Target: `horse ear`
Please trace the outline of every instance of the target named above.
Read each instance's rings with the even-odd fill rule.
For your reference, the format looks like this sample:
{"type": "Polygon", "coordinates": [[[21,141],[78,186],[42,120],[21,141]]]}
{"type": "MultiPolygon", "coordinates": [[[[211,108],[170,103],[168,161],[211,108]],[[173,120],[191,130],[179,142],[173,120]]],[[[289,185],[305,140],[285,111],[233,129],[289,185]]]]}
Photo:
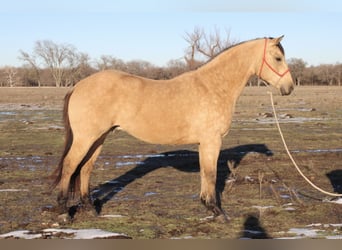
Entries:
{"type": "Polygon", "coordinates": [[[275,45],[276,43],[276,45],[280,44],[281,40],[283,39],[284,35],[281,36],[277,38],[274,38],[273,40],[275,45]]]}

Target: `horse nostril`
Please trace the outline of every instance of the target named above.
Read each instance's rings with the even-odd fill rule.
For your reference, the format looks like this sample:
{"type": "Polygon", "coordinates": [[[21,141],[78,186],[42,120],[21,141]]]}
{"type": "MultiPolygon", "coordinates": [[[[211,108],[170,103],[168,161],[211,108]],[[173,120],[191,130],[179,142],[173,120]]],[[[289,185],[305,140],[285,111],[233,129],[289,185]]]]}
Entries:
{"type": "Polygon", "coordinates": [[[282,86],[280,89],[280,92],[282,96],[286,95],[286,92],[284,88],[282,86]]]}
{"type": "Polygon", "coordinates": [[[292,92],[294,88],[292,84],[288,89],[287,89],[283,87],[280,88],[280,91],[282,96],[291,94],[291,92],[292,92]]]}

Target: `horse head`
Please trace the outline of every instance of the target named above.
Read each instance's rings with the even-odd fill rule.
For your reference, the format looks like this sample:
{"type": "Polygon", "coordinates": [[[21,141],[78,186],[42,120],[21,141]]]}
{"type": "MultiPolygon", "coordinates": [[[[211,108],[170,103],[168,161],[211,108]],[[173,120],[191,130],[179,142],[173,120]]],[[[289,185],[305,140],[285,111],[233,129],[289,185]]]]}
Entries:
{"type": "Polygon", "coordinates": [[[276,38],[265,38],[263,44],[263,53],[262,60],[258,75],[262,80],[275,87],[279,89],[282,95],[289,95],[292,91],[294,87],[294,83],[287,64],[285,58],[284,50],[280,42],[281,42],[283,36],[276,38]]]}

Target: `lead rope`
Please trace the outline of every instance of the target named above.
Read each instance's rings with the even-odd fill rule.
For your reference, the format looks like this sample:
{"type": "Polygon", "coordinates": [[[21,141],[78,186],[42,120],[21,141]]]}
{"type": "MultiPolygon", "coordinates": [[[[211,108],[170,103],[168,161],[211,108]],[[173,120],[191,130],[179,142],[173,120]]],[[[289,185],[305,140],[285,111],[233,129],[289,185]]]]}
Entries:
{"type": "Polygon", "coordinates": [[[270,96],[272,107],[276,124],[282,140],[284,146],[287,153],[293,164],[299,173],[312,187],[321,192],[327,195],[337,197],[342,197],[342,194],[339,194],[328,192],[320,188],[313,183],[305,176],[296,163],[290,152],[288,148],[282,132],[280,127],[275,108],[273,100],[273,96],[272,92],[268,91],[267,92],[270,96]]]}

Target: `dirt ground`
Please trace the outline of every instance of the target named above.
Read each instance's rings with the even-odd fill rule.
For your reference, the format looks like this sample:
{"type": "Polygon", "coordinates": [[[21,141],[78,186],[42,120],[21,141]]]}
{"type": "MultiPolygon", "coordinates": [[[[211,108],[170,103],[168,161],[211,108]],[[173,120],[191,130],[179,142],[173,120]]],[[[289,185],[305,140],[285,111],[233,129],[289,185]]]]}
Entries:
{"type": "MultiPolygon", "coordinates": [[[[228,224],[211,219],[211,215],[199,201],[200,182],[197,145],[178,146],[152,145],[137,140],[121,131],[109,135],[91,177],[92,199],[101,202],[100,214],[89,213],[76,213],[72,222],[64,222],[51,210],[56,204],[56,190],[50,191],[50,175],[56,167],[63,148],[62,104],[64,95],[69,89],[43,88],[0,88],[0,238],[21,238],[17,236],[1,236],[12,231],[25,230],[27,235],[40,234],[42,238],[69,238],[70,232],[46,233],[46,229],[100,229],[121,234],[123,238],[143,239],[206,238],[214,239],[221,238],[233,239],[240,238],[342,238],[342,211],[341,198],[332,202],[331,198],[312,189],[296,171],[286,154],[274,122],[267,87],[246,87],[238,102],[230,132],[224,140],[219,161],[217,190],[221,193],[222,207],[231,218],[228,224]]],[[[289,96],[281,97],[273,90],[277,110],[285,138],[294,157],[304,173],[317,185],[331,192],[342,193],[342,111],[341,106],[342,87],[299,87],[289,96]]]]}

